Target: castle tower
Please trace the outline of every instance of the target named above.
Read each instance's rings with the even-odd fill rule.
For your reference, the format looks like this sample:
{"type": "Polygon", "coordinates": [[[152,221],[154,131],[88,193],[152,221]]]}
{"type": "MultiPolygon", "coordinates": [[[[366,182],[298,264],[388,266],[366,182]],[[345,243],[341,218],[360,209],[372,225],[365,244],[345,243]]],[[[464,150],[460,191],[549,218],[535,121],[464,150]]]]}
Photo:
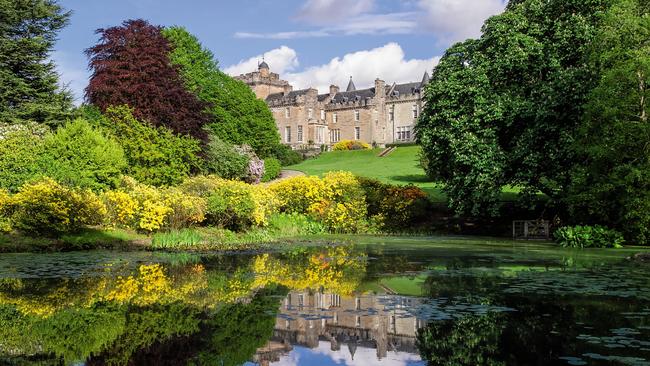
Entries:
{"type": "Polygon", "coordinates": [[[270,71],[269,65],[264,60],[259,65],[257,71],[237,76],[235,79],[239,80],[249,85],[259,99],[265,100],[270,94],[282,93],[286,94],[293,90],[293,88],[286,80],[281,80],[279,75],[270,71]]]}

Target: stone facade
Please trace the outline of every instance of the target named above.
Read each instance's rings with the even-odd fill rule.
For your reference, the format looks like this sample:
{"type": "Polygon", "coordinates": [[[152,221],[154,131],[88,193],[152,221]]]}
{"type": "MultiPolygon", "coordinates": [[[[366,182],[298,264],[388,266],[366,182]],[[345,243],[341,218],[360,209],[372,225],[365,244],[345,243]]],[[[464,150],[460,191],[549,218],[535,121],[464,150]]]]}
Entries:
{"type": "Polygon", "coordinates": [[[328,94],[319,94],[317,89],[312,88],[296,90],[286,81],[280,79],[278,74],[270,72],[268,64],[262,62],[257,71],[235,77],[250,86],[258,97],[265,100],[273,114],[283,142],[297,149],[320,147],[326,148],[342,140],[357,140],[378,146],[395,143],[408,143],[414,140],[413,129],[418,116],[422,108],[422,90],[430,78],[426,72],[421,82],[387,85],[382,79],[376,79],[373,88],[357,90],[351,78],[346,91],[341,92],[338,86],[332,85],[328,94]]]}

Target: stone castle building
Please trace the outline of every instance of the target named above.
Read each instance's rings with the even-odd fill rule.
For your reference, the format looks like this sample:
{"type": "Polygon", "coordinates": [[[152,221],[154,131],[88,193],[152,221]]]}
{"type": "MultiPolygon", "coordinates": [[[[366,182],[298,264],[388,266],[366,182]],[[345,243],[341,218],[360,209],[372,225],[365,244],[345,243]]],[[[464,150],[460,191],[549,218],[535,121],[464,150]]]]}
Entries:
{"type": "Polygon", "coordinates": [[[426,72],[420,82],[387,85],[385,81],[376,78],[374,87],[357,90],[351,78],[345,91],[340,91],[339,86],[331,85],[328,94],[319,94],[318,90],[313,88],[296,90],[286,81],[281,79],[279,74],[270,72],[269,64],[262,62],[257,71],[235,77],[250,86],[258,98],[265,100],[273,114],[283,142],[297,149],[330,146],[342,140],[357,140],[379,146],[396,143],[406,143],[414,140],[413,128],[422,108],[423,87],[429,82],[429,76],[426,72]]]}

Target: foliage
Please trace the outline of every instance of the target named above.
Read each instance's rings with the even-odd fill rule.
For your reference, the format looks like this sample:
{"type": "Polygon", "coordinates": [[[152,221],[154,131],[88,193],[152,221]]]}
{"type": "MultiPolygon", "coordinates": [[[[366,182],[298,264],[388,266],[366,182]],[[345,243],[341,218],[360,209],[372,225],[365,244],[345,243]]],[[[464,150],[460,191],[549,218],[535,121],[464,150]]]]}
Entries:
{"type": "Polygon", "coordinates": [[[419,330],[417,336],[418,346],[422,359],[433,365],[471,366],[475,365],[490,366],[505,366],[506,363],[500,353],[500,344],[505,325],[499,318],[498,314],[491,313],[484,315],[476,315],[466,316],[459,319],[438,321],[431,322],[428,326],[419,330]]]}
{"type": "Polygon", "coordinates": [[[225,228],[236,230],[241,230],[250,227],[253,223],[253,217],[256,205],[252,192],[248,185],[242,182],[231,181],[216,188],[209,197],[207,201],[207,205],[208,219],[209,223],[225,228]]]}
{"type": "Polygon", "coordinates": [[[588,93],[595,85],[594,71],[587,61],[588,49],[596,34],[602,13],[608,8],[610,0],[523,0],[509,2],[505,12],[486,21],[481,38],[456,44],[449,48],[434,71],[430,83],[425,90],[425,107],[416,127],[416,136],[426,156],[429,177],[444,183],[450,204],[458,213],[495,214],[498,207],[501,190],[507,186],[522,186],[524,196],[541,192],[553,199],[562,199],[570,180],[569,171],[575,163],[572,142],[580,123],[588,93]]]}
{"type": "Polygon", "coordinates": [[[205,219],[207,208],[207,204],[206,200],[200,197],[184,194],[181,190],[174,188],[168,188],[163,192],[166,205],[170,208],[170,212],[166,218],[166,227],[174,229],[178,229],[190,227],[202,223],[205,219]]]}
{"type": "Polygon", "coordinates": [[[198,39],[181,27],[171,27],[163,30],[163,35],[168,39],[172,46],[172,50],[169,56],[173,64],[178,66],[187,87],[198,95],[199,99],[211,105],[209,111],[211,122],[209,126],[211,131],[224,141],[237,145],[246,144],[252,146],[257,155],[263,158],[271,156],[274,149],[280,144],[280,139],[274,119],[266,103],[255,96],[250,87],[240,81],[234,79],[219,70],[213,54],[199,43],[198,39]]]}
{"type": "Polygon", "coordinates": [[[274,214],[269,217],[269,228],[279,233],[283,237],[290,237],[308,235],[313,235],[326,234],[328,231],[324,225],[314,220],[310,216],[294,213],[292,214],[274,214]]]}
{"type": "Polygon", "coordinates": [[[259,158],[255,153],[250,146],[246,145],[242,145],[235,148],[242,155],[248,157],[248,165],[245,171],[244,181],[251,184],[258,184],[260,183],[265,171],[264,161],[259,158]]]}
{"type": "Polygon", "coordinates": [[[19,192],[11,197],[8,207],[3,210],[10,213],[11,223],[15,228],[30,234],[51,235],[58,235],[78,231],[86,226],[100,224],[106,212],[105,207],[96,195],[90,191],[66,187],[48,178],[24,185],[19,192]]]}
{"type": "Polygon", "coordinates": [[[186,179],[182,184],[178,186],[184,193],[201,197],[207,199],[211,194],[215,190],[219,187],[227,183],[227,181],[217,176],[211,175],[206,176],[200,175],[186,179]]]}
{"type": "Polygon", "coordinates": [[[582,248],[620,248],[624,242],[623,235],[618,231],[606,228],[602,226],[597,225],[595,226],[584,226],[562,227],[557,230],[554,235],[556,241],[563,247],[582,248]]]}
{"type": "Polygon", "coordinates": [[[90,60],[89,67],[92,73],[86,92],[86,100],[106,112],[110,106],[129,105],[133,110],[133,114],[136,119],[150,123],[155,126],[168,128],[178,135],[190,135],[201,141],[205,141],[206,135],[203,126],[210,120],[204,110],[209,106],[185,88],[178,66],[172,65],[169,56],[172,47],[161,32],[161,27],[154,26],[143,20],[126,20],[122,25],[98,30],[99,43],[85,51],[90,60]]]}
{"type": "Polygon", "coordinates": [[[337,143],[333,146],[333,150],[335,151],[356,150],[366,150],[371,149],[371,146],[365,142],[352,140],[341,140],[341,141],[337,143]]]}
{"type": "Polygon", "coordinates": [[[279,207],[282,212],[304,214],[310,215],[327,226],[331,231],[340,232],[357,232],[365,225],[366,207],[364,192],[356,179],[351,173],[341,172],[332,172],[326,174],[324,178],[302,176],[287,179],[272,184],[268,187],[277,197],[279,201],[279,207]]]}
{"type": "MultiPolygon", "coordinates": [[[[42,171],[42,158],[44,151],[43,139],[38,133],[38,129],[33,129],[34,126],[22,125],[18,128],[15,128],[3,133],[0,139],[0,187],[15,193],[25,183],[39,176],[42,171]]],[[[44,135],[46,131],[40,131],[44,135]]]]}
{"type": "Polygon", "coordinates": [[[106,112],[106,116],[101,118],[97,121],[108,134],[119,141],[125,153],[128,163],[127,174],[143,183],[158,186],[179,184],[193,172],[200,170],[202,162],[198,154],[201,150],[199,141],[189,137],[181,137],[175,136],[167,129],[162,127],[154,128],[141,123],[132,115],[132,110],[125,106],[120,107],[109,107],[106,112]]]}
{"type": "Polygon", "coordinates": [[[183,249],[195,247],[200,244],[203,240],[202,236],[195,230],[191,229],[183,229],[179,230],[173,230],[165,232],[156,233],[152,239],[152,248],[157,249],[183,249]]]}
{"type": "Polygon", "coordinates": [[[52,134],[45,137],[43,144],[44,152],[42,167],[42,174],[53,178],[59,182],[67,185],[95,190],[105,190],[115,187],[119,177],[125,169],[127,164],[123,149],[116,141],[103,135],[101,130],[94,128],[86,121],[81,118],[67,123],[52,134]]]}
{"type": "Polygon", "coordinates": [[[10,232],[12,228],[10,219],[9,214],[9,210],[11,202],[11,197],[8,191],[0,188],[0,233],[10,232]]]}
{"type": "Polygon", "coordinates": [[[628,240],[641,244],[650,243],[650,151],[647,144],[650,134],[650,46],[647,41],[650,36],[650,10],[647,1],[621,0],[616,3],[604,17],[603,23],[590,50],[590,64],[601,71],[597,87],[590,93],[585,109],[584,124],[580,130],[575,147],[578,162],[572,171],[572,182],[568,202],[571,220],[578,222],[599,223],[614,227],[623,232],[628,240]]]}
{"type": "Polygon", "coordinates": [[[264,174],[261,180],[263,182],[269,182],[279,177],[282,169],[281,163],[278,159],[271,157],[264,159],[264,174]]]}
{"type": "Polygon", "coordinates": [[[271,154],[279,160],[282,166],[288,166],[298,164],[304,160],[303,156],[299,153],[291,148],[290,146],[282,144],[278,144],[271,154]]]}
{"type": "Polygon", "coordinates": [[[209,174],[213,174],[225,179],[236,179],[240,180],[245,178],[249,167],[250,159],[247,155],[243,154],[234,146],[229,143],[222,140],[218,136],[211,135],[209,144],[207,146],[205,155],[205,171],[209,174]]]}
{"type": "Polygon", "coordinates": [[[60,90],[59,79],[54,63],[51,59],[51,53],[56,42],[56,34],[67,25],[70,15],[54,0],[1,0],[0,5],[0,17],[2,25],[0,29],[0,121],[13,123],[17,123],[29,120],[54,126],[62,122],[70,115],[72,108],[72,98],[69,92],[60,90]]]}
{"type": "Polygon", "coordinates": [[[418,187],[412,185],[406,186],[393,186],[384,184],[377,180],[368,178],[356,177],[365,193],[368,210],[368,217],[374,222],[380,225],[382,229],[402,230],[412,228],[418,224],[424,222],[430,214],[431,210],[431,204],[426,193],[418,187]]]}

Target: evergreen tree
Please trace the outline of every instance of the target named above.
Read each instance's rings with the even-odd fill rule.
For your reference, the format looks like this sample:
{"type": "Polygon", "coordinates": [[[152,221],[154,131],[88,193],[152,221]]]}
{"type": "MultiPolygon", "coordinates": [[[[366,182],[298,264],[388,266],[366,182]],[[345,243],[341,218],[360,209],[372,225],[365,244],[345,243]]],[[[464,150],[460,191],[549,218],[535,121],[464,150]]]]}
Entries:
{"type": "Polygon", "coordinates": [[[28,120],[54,125],[64,122],[71,112],[72,106],[72,99],[69,92],[61,90],[54,63],[49,58],[56,39],[56,35],[68,22],[70,13],[65,11],[55,0],[0,0],[0,120],[12,123],[28,120]]]}

